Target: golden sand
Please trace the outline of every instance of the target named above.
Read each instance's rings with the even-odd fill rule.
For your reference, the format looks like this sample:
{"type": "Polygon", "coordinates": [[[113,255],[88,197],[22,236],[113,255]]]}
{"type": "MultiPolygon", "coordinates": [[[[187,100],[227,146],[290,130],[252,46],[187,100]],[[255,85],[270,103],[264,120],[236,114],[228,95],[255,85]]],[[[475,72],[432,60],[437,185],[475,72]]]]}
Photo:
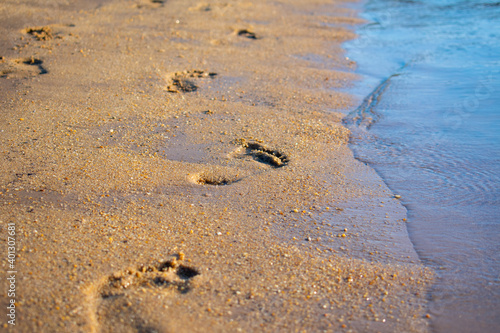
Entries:
{"type": "MultiPolygon", "coordinates": [[[[360,22],[343,1],[314,0],[254,1],[135,0],[115,1],[7,1],[0,3],[2,15],[0,49],[1,129],[0,216],[1,238],[7,240],[7,223],[15,223],[17,248],[16,327],[3,323],[7,331],[18,332],[374,332],[427,332],[426,292],[433,275],[421,265],[406,234],[405,210],[372,169],[355,160],[348,147],[349,131],[341,125],[342,113],[354,105],[349,95],[341,91],[357,78],[352,72],[354,64],[342,54],[341,43],[356,36],[351,30],[360,22]]],[[[8,305],[7,282],[2,277],[2,310],[8,305]]],[[[2,261],[2,273],[8,272],[7,261],[2,261]]]]}

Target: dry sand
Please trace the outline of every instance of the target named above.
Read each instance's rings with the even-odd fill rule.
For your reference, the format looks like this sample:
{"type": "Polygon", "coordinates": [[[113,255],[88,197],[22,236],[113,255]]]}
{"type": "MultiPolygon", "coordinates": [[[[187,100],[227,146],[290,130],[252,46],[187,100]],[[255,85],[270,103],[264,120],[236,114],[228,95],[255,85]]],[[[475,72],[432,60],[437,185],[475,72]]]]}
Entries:
{"type": "MultiPolygon", "coordinates": [[[[352,62],[344,57],[340,43],[355,37],[351,29],[360,22],[343,1],[313,0],[262,1],[132,0],[115,1],[9,0],[0,3],[0,104],[0,236],[7,242],[7,223],[15,223],[17,234],[16,327],[3,323],[6,332],[296,332],[427,332],[426,294],[433,275],[422,266],[408,238],[404,220],[406,212],[374,171],[355,159],[347,146],[349,131],[341,125],[342,112],[354,105],[349,95],[341,91],[355,80],[352,62]]],[[[2,260],[1,307],[5,313],[9,301],[7,280],[8,261],[2,260]]]]}

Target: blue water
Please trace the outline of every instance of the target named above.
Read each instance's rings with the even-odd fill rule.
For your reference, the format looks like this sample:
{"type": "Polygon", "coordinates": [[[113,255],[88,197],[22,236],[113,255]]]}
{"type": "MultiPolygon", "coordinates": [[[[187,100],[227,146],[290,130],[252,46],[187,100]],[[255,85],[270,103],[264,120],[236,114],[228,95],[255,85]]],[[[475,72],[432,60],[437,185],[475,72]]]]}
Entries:
{"type": "Polygon", "coordinates": [[[349,114],[345,123],[353,130],[352,145],[357,157],[376,169],[394,192],[402,196],[402,203],[408,208],[408,228],[411,239],[423,263],[435,270],[438,278],[429,295],[432,329],[436,332],[500,332],[500,50],[500,2],[483,0],[367,0],[360,9],[367,23],[358,29],[359,38],[346,44],[347,56],[358,63],[357,71],[364,78],[352,92],[360,98],[360,107],[349,114]]]}

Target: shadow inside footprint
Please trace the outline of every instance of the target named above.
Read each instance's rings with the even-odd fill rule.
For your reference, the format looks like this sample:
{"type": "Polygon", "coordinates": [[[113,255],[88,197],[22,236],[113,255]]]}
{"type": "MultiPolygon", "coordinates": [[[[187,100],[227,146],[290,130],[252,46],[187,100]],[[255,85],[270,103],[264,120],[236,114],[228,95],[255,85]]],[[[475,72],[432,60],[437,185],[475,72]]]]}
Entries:
{"type": "Polygon", "coordinates": [[[249,39],[253,39],[255,40],[259,39],[255,33],[246,29],[242,29],[237,32],[237,34],[238,36],[245,37],[249,39]]]}
{"type": "Polygon", "coordinates": [[[156,9],[165,5],[166,1],[167,0],[141,0],[138,4],[134,5],[138,8],[141,9],[143,8],[146,9],[156,9]]]}
{"type": "Polygon", "coordinates": [[[193,92],[197,90],[198,88],[194,83],[193,81],[188,80],[184,78],[175,78],[171,80],[174,87],[173,89],[169,87],[169,91],[174,92],[193,92]]]}
{"type": "Polygon", "coordinates": [[[178,269],[177,273],[180,278],[186,280],[188,280],[198,275],[199,275],[198,269],[197,271],[196,269],[186,266],[180,266],[178,269]]]}
{"type": "Polygon", "coordinates": [[[188,71],[178,72],[174,73],[170,79],[171,83],[167,88],[167,92],[178,93],[182,93],[193,92],[197,90],[198,86],[195,84],[194,79],[201,78],[213,78],[218,74],[199,70],[192,70],[188,71]]]}
{"type": "Polygon", "coordinates": [[[25,58],[15,59],[8,60],[0,56],[0,77],[10,77],[19,78],[40,75],[48,73],[48,72],[43,66],[43,61],[39,59],[33,57],[29,58],[25,58]]]}
{"type": "Polygon", "coordinates": [[[31,66],[35,66],[38,68],[39,72],[38,74],[45,74],[49,72],[42,66],[43,62],[42,60],[31,57],[31,58],[18,59],[14,61],[18,64],[21,64],[31,66]]]}
{"type": "Polygon", "coordinates": [[[248,142],[245,140],[239,140],[238,143],[246,149],[244,156],[249,156],[258,162],[272,166],[274,168],[279,168],[285,166],[289,162],[289,158],[284,154],[277,150],[268,147],[260,143],[256,142],[248,142]]]}

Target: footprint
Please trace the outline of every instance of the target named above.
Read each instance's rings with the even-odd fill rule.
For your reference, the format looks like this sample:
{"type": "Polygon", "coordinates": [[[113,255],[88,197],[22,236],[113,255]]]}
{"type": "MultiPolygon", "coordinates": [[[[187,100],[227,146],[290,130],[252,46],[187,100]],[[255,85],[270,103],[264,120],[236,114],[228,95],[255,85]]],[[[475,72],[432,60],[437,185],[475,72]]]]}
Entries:
{"type": "Polygon", "coordinates": [[[191,176],[192,181],[197,184],[204,185],[213,185],[220,186],[229,185],[240,180],[237,175],[235,176],[230,176],[223,174],[218,174],[213,172],[204,173],[198,174],[191,176]]]}
{"type": "Polygon", "coordinates": [[[284,166],[288,164],[289,159],[286,155],[279,151],[268,147],[258,142],[254,141],[249,142],[244,139],[240,139],[234,142],[238,144],[242,147],[236,151],[234,157],[241,158],[250,157],[254,160],[261,163],[269,165],[274,168],[279,168],[284,166]],[[241,148],[245,149],[244,150],[243,153],[241,148]]]}
{"type": "Polygon", "coordinates": [[[53,34],[52,28],[49,26],[44,26],[42,27],[38,27],[28,28],[24,30],[24,33],[34,36],[37,40],[42,41],[46,41],[51,39],[54,37],[53,34]]]}
{"type": "Polygon", "coordinates": [[[68,33],[67,30],[68,27],[74,27],[73,24],[62,25],[64,24],[53,24],[51,25],[35,27],[30,27],[21,31],[24,33],[33,36],[36,40],[41,41],[47,41],[55,38],[58,39],[64,39],[64,35],[71,35],[71,33],[68,33]]]}
{"type": "Polygon", "coordinates": [[[237,35],[240,36],[245,37],[249,39],[255,39],[253,40],[261,39],[255,33],[249,30],[245,29],[240,29],[242,30],[237,31],[237,35]]]}
{"type": "Polygon", "coordinates": [[[206,72],[199,70],[191,70],[189,71],[177,72],[173,74],[169,80],[169,84],[166,90],[173,93],[180,93],[193,92],[197,90],[198,86],[195,84],[193,79],[202,78],[212,78],[216,76],[216,73],[206,72]]]}
{"type": "Polygon", "coordinates": [[[8,60],[0,57],[0,77],[13,78],[17,78],[34,76],[49,73],[43,66],[43,61],[36,58],[32,57],[30,58],[23,58],[8,60]]]}
{"type": "Polygon", "coordinates": [[[118,297],[136,292],[138,287],[150,288],[173,289],[181,293],[187,293],[191,289],[190,284],[191,279],[200,274],[197,269],[180,264],[175,258],[169,261],[166,261],[157,265],[147,266],[142,266],[136,270],[129,270],[122,272],[118,272],[109,277],[107,282],[102,287],[100,291],[100,296],[104,299],[118,297]]]}
{"type": "Polygon", "coordinates": [[[231,5],[233,4],[221,2],[223,3],[205,3],[201,2],[203,3],[199,3],[196,5],[188,8],[189,11],[198,11],[202,12],[219,11],[223,11],[227,8],[233,6],[231,5]]]}
{"type": "Polygon", "coordinates": [[[209,165],[205,164],[203,169],[199,172],[192,174],[188,175],[188,180],[192,183],[200,185],[213,185],[218,186],[229,185],[235,183],[239,181],[243,178],[245,174],[240,175],[240,170],[232,168],[228,168],[224,166],[216,165],[209,165]]]}
{"type": "MultiPolygon", "coordinates": [[[[105,280],[98,290],[98,296],[95,311],[95,316],[91,316],[94,321],[94,325],[99,327],[98,331],[109,332],[117,331],[124,332],[156,332],[161,330],[155,328],[155,319],[147,316],[147,310],[156,305],[161,295],[186,294],[193,288],[192,279],[201,274],[194,268],[180,264],[176,258],[156,265],[146,266],[114,273],[105,280]]],[[[180,253],[178,257],[182,260],[184,255],[180,253]]]]}
{"type": "Polygon", "coordinates": [[[135,5],[135,7],[139,9],[144,8],[158,8],[164,6],[164,5],[166,2],[166,0],[142,0],[141,2],[135,5]]]}

